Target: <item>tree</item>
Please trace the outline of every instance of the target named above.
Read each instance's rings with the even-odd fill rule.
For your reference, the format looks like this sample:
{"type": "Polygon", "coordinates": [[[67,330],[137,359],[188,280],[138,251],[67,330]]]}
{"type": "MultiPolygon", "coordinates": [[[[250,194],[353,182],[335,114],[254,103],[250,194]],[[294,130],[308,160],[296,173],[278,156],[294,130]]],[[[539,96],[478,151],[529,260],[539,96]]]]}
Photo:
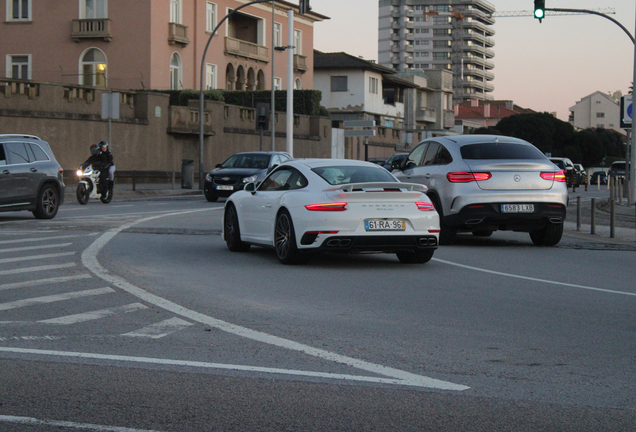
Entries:
{"type": "Polygon", "coordinates": [[[560,120],[548,113],[530,113],[526,114],[520,114],[504,118],[495,126],[504,135],[516,137],[523,139],[533,144],[543,152],[560,156],[566,146],[571,144],[574,133],[574,129],[571,124],[560,120]]]}

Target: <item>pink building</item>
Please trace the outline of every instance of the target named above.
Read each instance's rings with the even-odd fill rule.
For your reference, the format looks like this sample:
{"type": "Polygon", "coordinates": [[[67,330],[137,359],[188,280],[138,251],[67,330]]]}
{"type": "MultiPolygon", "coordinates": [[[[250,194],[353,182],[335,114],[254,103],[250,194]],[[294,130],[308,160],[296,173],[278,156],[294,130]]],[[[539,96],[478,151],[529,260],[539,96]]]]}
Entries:
{"type": "MultiPolygon", "coordinates": [[[[5,77],[43,82],[54,82],[121,89],[199,89],[202,55],[212,31],[230,11],[249,2],[242,0],[4,0],[5,19],[0,25],[0,61],[4,62],[5,77]]],[[[210,89],[251,90],[272,89],[272,46],[287,46],[289,30],[294,32],[294,88],[313,88],[313,24],[328,18],[316,13],[298,15],[298,4],[276,0],[274,25],[272,30],[272,4],[267,2],[245,7],[225,21],[213,39],[206,55],[205,74],[205,87],[210,89]],[[288,12],[294,10],[294,29],[288,29],[288,12]]],[[[274,88],[287,89],[287,52],[274,51],[274,88]]]]}

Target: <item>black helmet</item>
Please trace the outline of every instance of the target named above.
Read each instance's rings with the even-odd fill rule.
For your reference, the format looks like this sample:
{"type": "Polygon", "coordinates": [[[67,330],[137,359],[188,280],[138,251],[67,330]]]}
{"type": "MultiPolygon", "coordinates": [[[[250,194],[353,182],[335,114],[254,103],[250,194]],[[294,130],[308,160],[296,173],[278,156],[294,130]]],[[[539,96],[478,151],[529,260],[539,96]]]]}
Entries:
{"type": "Polygon", "coordinates": [[[98,154],[99,150],[99,146],[98,148],[97,144],[92,144],[90,147],[90,151],[93,156],[98,154]]]}
{"type": "Polygon", "coordinates": [[[103,146],[107,146],[108,148],[108,144],[109,145],[107,141],[101,141],[99,144],[100,149],[103,146]]]}

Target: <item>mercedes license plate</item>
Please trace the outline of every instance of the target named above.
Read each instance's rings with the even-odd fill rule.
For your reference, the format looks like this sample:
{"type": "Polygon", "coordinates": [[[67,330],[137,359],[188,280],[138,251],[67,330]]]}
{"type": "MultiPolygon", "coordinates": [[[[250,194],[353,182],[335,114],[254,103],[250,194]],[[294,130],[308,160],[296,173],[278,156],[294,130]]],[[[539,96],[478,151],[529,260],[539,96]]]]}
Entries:
{"type": "Polygon", "coordinates": [[[502,213],[534,213],[534,204],[502,204],[501,209],[502,213]]]}
{"type": "Polygon", "coordinates": [[[406,226],[405,220],[397,219],[370,219],[364,221],[366,231],[404,231],[406,226]]]}
{"type": "Polygon", "coordinates": [[[219,190],[233,190],[233,186],[225,186],[221,185],[216,187],[218,191],[219,190]]]}

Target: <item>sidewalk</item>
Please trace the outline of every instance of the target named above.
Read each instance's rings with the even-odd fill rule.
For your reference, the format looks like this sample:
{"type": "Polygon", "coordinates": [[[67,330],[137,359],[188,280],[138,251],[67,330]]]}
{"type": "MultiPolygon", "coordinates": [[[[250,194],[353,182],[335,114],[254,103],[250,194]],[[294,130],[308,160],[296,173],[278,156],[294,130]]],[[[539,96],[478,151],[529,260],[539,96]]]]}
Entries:
{"type": "MultiPolygon", "coordinates": [[[[115,183],[113,201],[158,197],[174,197],[198,195],[202,196],[203,192],[198,189],[198,182],[194,181],[192,189],[181,189],[180,184],[175,184],[173,189],[172,183],[137,183],[133,192],[131,183],[115,183]]],[[[65,202],[70,201],[76,201],[76,185],[67,186],[65,190],[65,202]]]]}

